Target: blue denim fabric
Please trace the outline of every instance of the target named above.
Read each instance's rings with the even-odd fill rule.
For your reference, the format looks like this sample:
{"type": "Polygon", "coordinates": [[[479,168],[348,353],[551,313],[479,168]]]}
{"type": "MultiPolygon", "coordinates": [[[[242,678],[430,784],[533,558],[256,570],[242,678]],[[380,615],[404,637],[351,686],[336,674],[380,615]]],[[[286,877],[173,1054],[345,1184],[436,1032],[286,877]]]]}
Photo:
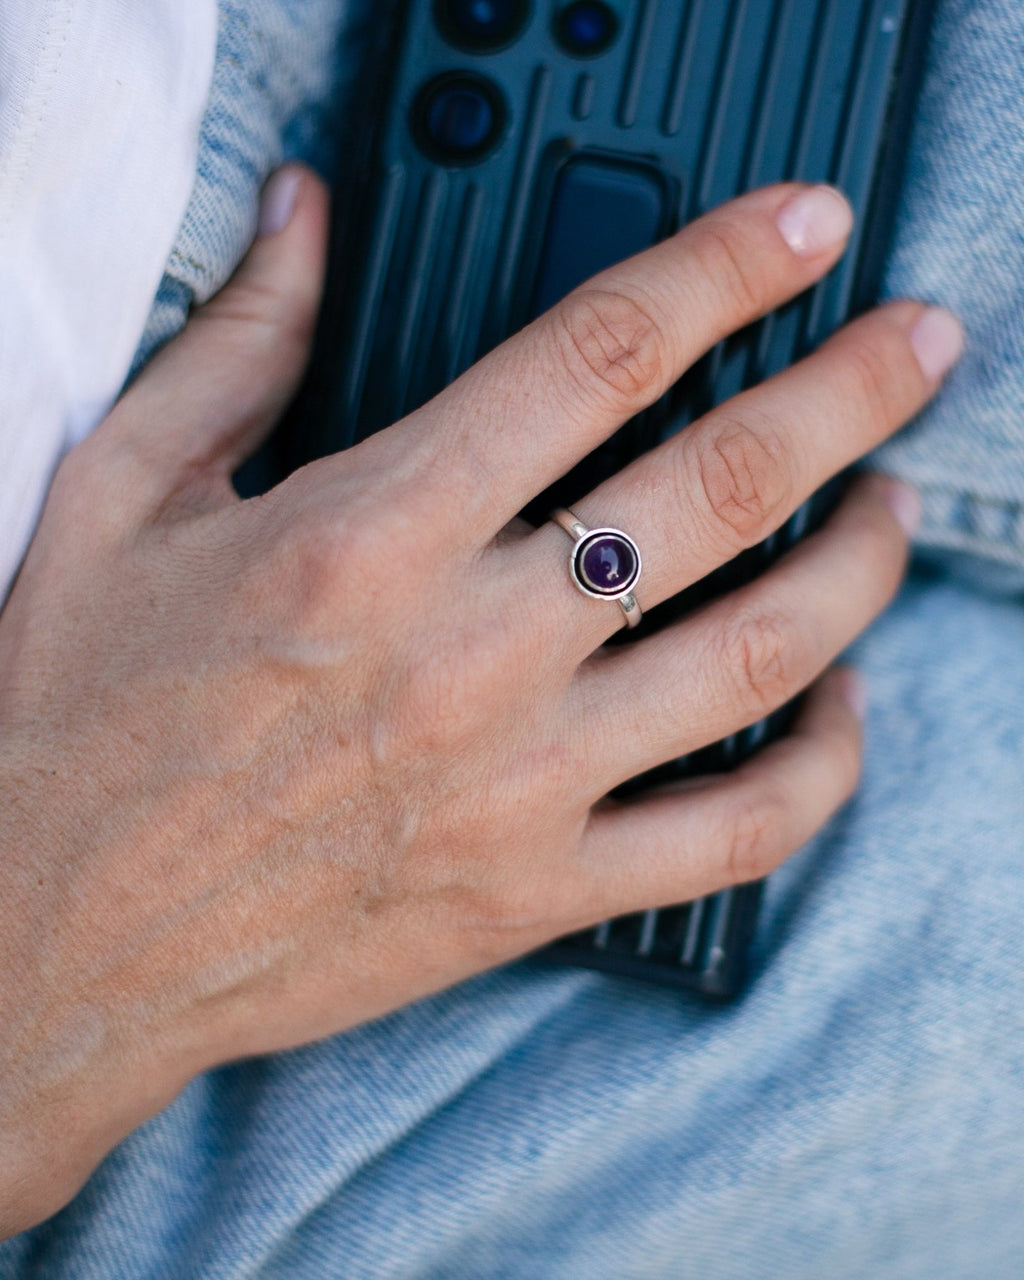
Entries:
{"type": "Polygon", "coordinates": [[[134,363],[133,375],[183,324],[191,305],[204,302],[224,284],[251,242],[256,228],[259,192],[269,173],[285,159],[304,160],[327,174],[334,155],[334,103],[352,78],[373,11],[371,0],[220,0],[217,54],[210,98],[200,134],[198,170],[194,190],[134,363]]]}
{"type": "MultiPolygon", "coordinates": [[[[685,996],[590,974],[511,966],[317,1046],[212,1071],[114,1151],[74,1203],[49,1223],[0,1247],[0,1280],[194,1277],[311,1280],[690,1280],[1017,1280],[1024,1272],[1024,871],[1024,613],[1021,604],[921,570],[854,654],[871,687],[865,779],[857,797],[832,826],[770,880],[751,988],[736,1007],[711,1008],[685,996]]],[[[1021,317],[1007,263],[1021,261],[1024,220],[1011,197],[1024,163],[1016,97],[1005,98],[1024,61],[1024,10],[1006,0],[944,0],[889,285],[954,303],[969,319],[973,350],[942,401],[882,458],[927,486],[929,545],[970,554],[975,578],[987,562],[1012,574],[1021,563],[1019,503],[1024,495],[1021,317]]],[[[245,213],[228,240],[214,233],[200,180],[187,253],[205,266],[180,282],[198,298],[221,281],[248,235],[257,180],[275,160],[274,127],[251,125],[266,147],[250,149],[245,213]]],[[[222,67],[217,78],[237,114],[244,110],[222,67]]],[[[284,11],[327,14],[319,2],[284,11]]]]}
{"type": "Polygon", "coordinates": [[[942,0],[932,42],[930,65],[911,141],[912,159],[886,282],[886,293],[942,302],[962,315],[968,332],[968,351],[940,398],[909,428],[879,452],[876,464],[917,484],[924,498],[925,516],[920,545],[943,554],[991,586],[1024,591],[1024,178],[1024,102],[1024,7],[1016,0],[942,0]]]}

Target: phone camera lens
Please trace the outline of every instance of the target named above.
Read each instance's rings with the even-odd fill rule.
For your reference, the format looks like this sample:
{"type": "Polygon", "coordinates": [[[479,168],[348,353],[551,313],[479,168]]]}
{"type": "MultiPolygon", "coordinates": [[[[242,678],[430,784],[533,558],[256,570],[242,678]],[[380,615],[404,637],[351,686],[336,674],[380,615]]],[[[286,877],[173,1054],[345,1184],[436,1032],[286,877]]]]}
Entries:
{"type": "Polygon", "coordinates": [[[558,13],[555,24],[555,34],[559,42],[568,52],[582,57],[593,56],[603,52],[612,44],[618,32],[619,23],[615,12],[601,0],[576,0],[558,13]]]}
{"type": "Polygon", "coordinates": [[[443,75],[428,83],[419,94],[413,112],[414,132],[423,150],[442,163],[450,165],[471,164],[483,158],[500,139],[506,120],[506,109],[500,92],[492,82],[476,75],[461,72],[443,75]]]}
{"type": "Polygon", "coordinates": [[[435,12],[438,25],[451,44],[471,52],[489,52],[505,46],[517,36],[525,24],[529,14],[529,0],[436,0],[435,12]]]}

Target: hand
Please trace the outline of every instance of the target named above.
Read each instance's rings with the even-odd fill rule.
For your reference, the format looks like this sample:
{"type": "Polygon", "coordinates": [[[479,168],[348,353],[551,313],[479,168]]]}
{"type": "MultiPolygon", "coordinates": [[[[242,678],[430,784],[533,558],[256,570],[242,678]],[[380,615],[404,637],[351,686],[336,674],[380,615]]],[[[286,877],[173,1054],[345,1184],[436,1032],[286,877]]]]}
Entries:
{"type": "MultiPolygon", "coordinates": [[[[286,404],[306,358],[322,273],[326,196],[305,174],[288,224],[260,238],[234,280],[151,365],[102,426],[61,465],[36,540],[0,622],[0,992],[0,1227],[17,1230],[59,1208],[109,1149],[206,1067],[333,1034],[613,914],[687,899],[767,872],[822,825],[856,785],[860,746],[856,691],[842,673],[819,682],[793,735],[734,773],[617,805],[602,798],[621,781],[751,724],[812,683],[891,598],[904,568],[906,492],[878,479],[861,482],[829,524],[760,580],[635,646],[601,648],[623,622],[617,604],[584,598],[567,578],[568,536],[551,523],[534,532],[511,522],[524,503],[665,390],[710,345],[809,286],[839,257],[849,219],[837,195],[783,185],[744,197],[586,285],[479,363],[422,410],[347,452],[304,468],[262,499],[239,502],[228,478],[286,404]]],[[[888,436],[930,397],[959,340],[953,319],[908,301],[860,318],[803,363],[720,407],[577,504],[582,520],[629,530],[646,558],[639,599],[649,609],[772,532],[823,481],[888,436]]],[[[295,171],[274,180],[279,211],[295,171]]]]}

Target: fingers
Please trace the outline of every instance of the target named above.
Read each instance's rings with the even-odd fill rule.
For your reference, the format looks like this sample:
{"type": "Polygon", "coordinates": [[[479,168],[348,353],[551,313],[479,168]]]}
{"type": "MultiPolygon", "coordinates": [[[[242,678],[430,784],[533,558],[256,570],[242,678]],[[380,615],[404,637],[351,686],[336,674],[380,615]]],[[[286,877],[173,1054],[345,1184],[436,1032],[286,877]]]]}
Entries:
{"type": "Polygon", "coordinates": [[[573,716],[581,744],[589,744],[588,757],[597,795],[672,758],[686,755],[754,723],[786,703],[815,680],[892,599],[904,570],[916,494],[875,475],[860,480],[825,528],[797,547],[760,579],[712,603],[696,615],[635,645],[600,651],[581,668],[575,682],[573,716]]]}
{"type": "Polygon", "coordinates": [[[764,876],[814,835],[852,794],[860,773],[862,691],[852,672],[841,670],[831,672],[811,691],[791,736],[768,747],[733,773],[685,783],[620,804],[607,803],[594,811],[579,849],[580,891],[594,921],[611,915],[692,900],[726,886],[747,882],[764,876]]]}
{"type": "Polygon", "coordinates": [[[398,428],[401,451],[422,450],[424,474],[442,477],[446,493],[460,500],[463,525],[485,541],[531,499],[632,416],[659,398],[701,354],[722,338],[806,289],[832,266],[843,249],[853,220],[848,204],[834,189],[786,184],[751,193],[699,219],[668,240],[595,277],[489,355],[398,428]]]}
{"type": "MultiPolygon", "coordinates": [[[[636,594],[645,610],[674,595],[775,531],[819,486],[894,432],[927,402],[963,343],[957,320],[945,312],[902,301],[867,314],[838,333],[816,353],[758,387],[733,398],[602,485],[573,507],[587,525],[620,527],[636,538],[644,559],[644,573],[636,594]]],[[[544,595],[537,610],[564,636],[572,636],[577,660],[621,626],[621,612],[611,603],[605,610],[557,579],[550,567],[565,555],[566,534],[548,523],[527,540],[516,568],[519,582],[550,583],[551,598],[544,595]]]]}
{"type": "Polygon", "coordinates": [[[274,424],[295,391],[306,364],[321,291],[327,227],[327,193],[319,178],[303,168],[290,165],[273,176],[265,189],[257,238],[229,284],[192,316],[182,334],[156,357],[87,445],[125,500],[150,509],[178,496],[193,506],[225,501],[231,497],[229,476],[274,424]]]}

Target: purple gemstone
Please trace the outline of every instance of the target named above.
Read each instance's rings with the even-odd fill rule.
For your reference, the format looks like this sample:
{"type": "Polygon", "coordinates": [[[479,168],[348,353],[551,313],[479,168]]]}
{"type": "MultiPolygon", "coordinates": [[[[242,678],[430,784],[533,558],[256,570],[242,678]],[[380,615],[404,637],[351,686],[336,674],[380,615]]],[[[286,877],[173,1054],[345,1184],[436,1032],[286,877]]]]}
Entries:
{"type": "Polygon", "coordinates": [[[577,557],[579,573],[584,585],[594,592],[611,595],[618,595],[627,592],[636,580],[638,568],[638,557],[634,546],[626,537],[615,534],[600,534],[589,540],[585,540],[577,557]]]}

